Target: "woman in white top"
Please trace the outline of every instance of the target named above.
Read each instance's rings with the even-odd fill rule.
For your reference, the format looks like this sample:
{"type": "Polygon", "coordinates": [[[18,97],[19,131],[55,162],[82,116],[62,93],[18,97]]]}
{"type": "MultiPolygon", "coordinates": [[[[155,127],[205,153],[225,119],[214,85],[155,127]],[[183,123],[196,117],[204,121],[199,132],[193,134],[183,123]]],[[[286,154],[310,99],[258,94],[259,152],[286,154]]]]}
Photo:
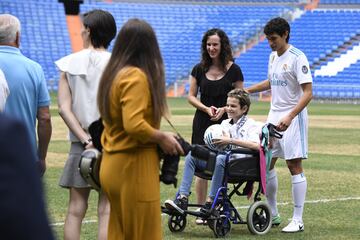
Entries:
{"type": "MultiPolygon", "coordinates": [[[[70,190],[70,195],[69,205],[64,227],[64,239],[80,239],[81,225],[83,219],[86,213],[89,195],[91,188],[81,177],[78,169],[81,153],[87,148],[93,147],[88,130],[88,126],[100,116],[98,111],[96,99],[99,83],[102,73],[110,58],[110,53],[106,50],[110,43],[116,34],[116,24],[112,15],[108,12],[101,10],[93,10],[82,15],[82,26],[81,33],[84,49],[78,52],[71,54],[60,59],[55,63],[61,72],[58,91],[58,106],[60,115],[69,129],[69,139],[71,143],[71,147],[59,185],[70,190]]],[[[98,239],[107,239],[107,232],[109,216],[109,203],[104,193],[100,193],[98,205],[98,239]]]]}

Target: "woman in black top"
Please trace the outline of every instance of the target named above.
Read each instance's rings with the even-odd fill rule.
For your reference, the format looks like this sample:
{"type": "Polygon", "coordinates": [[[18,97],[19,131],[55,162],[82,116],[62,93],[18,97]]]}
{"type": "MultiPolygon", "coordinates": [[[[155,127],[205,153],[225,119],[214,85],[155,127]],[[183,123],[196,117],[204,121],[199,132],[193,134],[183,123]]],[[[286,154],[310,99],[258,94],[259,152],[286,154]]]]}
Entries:
{"type": "MultiPolygon", "coordinates": [[[[188,98],[189,103],[197,109],[193,121],[192,144],[204,144],[203,138],[205,130],[211,125],[216,124],[220,124],[222,120],[227,118],[225,111],[227,93],[234,88],[243,88],[243,75],[239,66],[233,62],[233,58],[230,43],[227,35],[223,30],[214,28],[207,31],[203,36],[201,49],[202,55],[202,61],[193,68],[190,78],[190,88],[188,98]],[[200,99],[196,98],[200,92],[200,99]]],[[[204,204],[206,199],[207,185],[207,181],[202,179],[196,178],[196,192],[198,204],[204,204]]],[[[201,224],[201,220],[196,222],[201,224]]]]}

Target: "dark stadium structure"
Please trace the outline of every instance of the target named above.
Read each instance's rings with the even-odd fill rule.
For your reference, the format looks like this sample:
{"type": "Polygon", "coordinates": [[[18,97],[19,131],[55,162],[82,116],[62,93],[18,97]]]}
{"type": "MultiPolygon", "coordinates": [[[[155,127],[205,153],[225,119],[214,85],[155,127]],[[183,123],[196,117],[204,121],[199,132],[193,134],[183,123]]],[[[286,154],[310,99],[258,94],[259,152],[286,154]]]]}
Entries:
{"type": "MultiPolygon", "coordinates": [[[[166,68],[166,82],[169,95],[174,96],[180,96],[185,95],[188,87],[188,77],[192,66],[200,60],[200,44],[203,33],[210,28],[216,27],[221,28],[227,33],[231,41],[235,60],[242,68],[245,80],[245,86],[258,82],[266,78],[268,57],[271,52],[263,33],[263,28],[266,22],[273,17],[280,16],[289,20],[291,24],[290,43],[303,51],[308,57],[314,78],[313,91],[316,99],[343,99],[357,102],[360,98],[360,59],[360,4],[360,0],[183,0],[135,0],[131,1],[107,0],[101,1],[85,0],[75,2],[74,9],[67,9],[67,14],[76,14],[77,10],[84,12],[95,8],[105,9],[114,15],[119,29],[127,19],[136,17],[148,21],[155,29],[161,48],[166,68]]],[[[56,60],[72,52],[71,42],[64,8],[66,0],[0,0],[0,12],[13,14],[19,18],[22,23],[22,36],[21,49],[26,56],[40,63],[44,70],[47,80],[49,90],[56,91],[59,73],[54,64],[56,60]]]]}

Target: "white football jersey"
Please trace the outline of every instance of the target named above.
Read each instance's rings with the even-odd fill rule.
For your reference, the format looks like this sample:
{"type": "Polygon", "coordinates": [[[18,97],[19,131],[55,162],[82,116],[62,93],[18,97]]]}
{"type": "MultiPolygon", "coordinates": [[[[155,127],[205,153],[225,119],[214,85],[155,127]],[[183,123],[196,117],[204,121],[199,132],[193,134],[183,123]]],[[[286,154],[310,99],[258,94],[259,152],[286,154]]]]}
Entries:
{"type": "Polygon", "coordinates": [[[272,52],[270,55],[268,67],[268,79],[271,85],[272,98],[271,103],[271,109],[275,111],[285,111],[293,108],[298,102],[303,93],[300,85],[306,83],[312,82],[312,76],[310,70],[309,64],[307,58],[304,53],[300,50],[291,45],[279,58],[276,51],[272,52]]]}

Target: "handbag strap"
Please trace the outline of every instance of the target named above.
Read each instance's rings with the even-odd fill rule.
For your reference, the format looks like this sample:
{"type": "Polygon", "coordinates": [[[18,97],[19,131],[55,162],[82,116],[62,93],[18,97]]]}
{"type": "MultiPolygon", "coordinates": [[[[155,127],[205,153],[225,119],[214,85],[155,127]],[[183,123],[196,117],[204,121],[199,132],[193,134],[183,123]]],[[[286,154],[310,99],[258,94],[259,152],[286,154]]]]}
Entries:
{"type": "Polygon", "coordinates": [[[166,116],[163,116],[168,123],[178,136],[181,136],[179,133],[170,121],[166,116]]]}

